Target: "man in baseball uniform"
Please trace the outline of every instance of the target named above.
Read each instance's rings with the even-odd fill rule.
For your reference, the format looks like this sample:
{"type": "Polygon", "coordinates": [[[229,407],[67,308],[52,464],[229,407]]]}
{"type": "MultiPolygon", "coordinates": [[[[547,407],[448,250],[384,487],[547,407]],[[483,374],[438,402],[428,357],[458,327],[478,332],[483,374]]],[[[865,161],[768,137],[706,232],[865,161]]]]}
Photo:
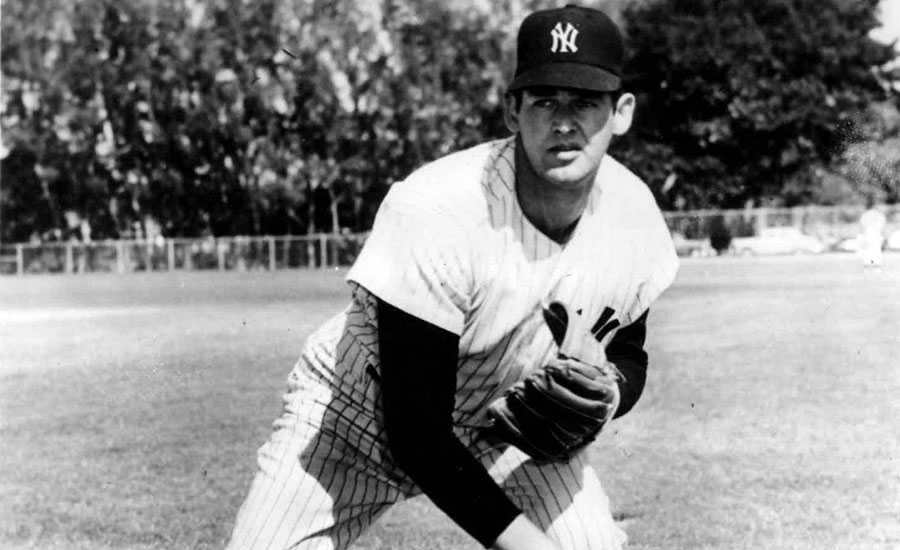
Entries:
{"type": "Polygon", "coordinates": [[[564,461],[539,461],[491,435],[486,409],[508,389],[561,353],[587,361],[611,361],[623,375],[616,386],[617,417],[631,409],[643,390],[647,363],[644,347],[648,307],[674,279],[678,262],[667,228],[650,191],[640,179],[605,153],[612,138],[629,130],[636,98],[620,90],[624,40],[614,23],[600,11],[571,6],[532,13],[523,22],[518,33],[516,73],[505,99],[507,121],[513,135],[435,160],[392,186],[377,215],[372,232],[347,278],[353,293],[349,306],[312,334],[290,376],[282,414],[258,455],[259,469],[234,526],[229,549],[347,549],[390,505],[422,493],[484,547],[519,550],[610,550],[622,547],[626,536],[612,520],[608,498],[583,449],[564,461]],[[548,310],[563,320],[564,338],[548,326],[548,310]]]}
{"type": "Polygon", "coordinates": [[[886,216],[879,210],[873,197],[869,197],[866,202],[866,209],[860,217],[859,223],[861,231],[858,238],[860,243],[860,255],[863,261],[864,267],[880,267],[883,262],[883,254],[882,249],[884,241],[884,228],[886,224],[886,216]]]}

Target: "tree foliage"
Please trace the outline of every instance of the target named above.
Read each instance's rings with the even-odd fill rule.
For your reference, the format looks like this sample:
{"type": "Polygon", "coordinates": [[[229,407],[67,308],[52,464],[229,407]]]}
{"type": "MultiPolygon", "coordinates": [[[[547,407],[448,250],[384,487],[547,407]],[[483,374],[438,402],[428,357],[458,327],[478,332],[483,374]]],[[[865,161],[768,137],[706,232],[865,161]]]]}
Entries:
{"type": "Polygon", "coordinates": [[[387,1],[261,0],[257,2],[182,0],[109,2],[105,0],[10,0],[4,4],[3,33],[4,241],[68,235],[72,219],[88,220],[94,238],[140,235],[158,224],[165,235],[292,233],[368,227],[386,186],[424,161],[504,131],[498,107],[504,76],[500,68],[509,35],[503,10],[464,10],[438,2],[387,1]]]}
{"type": "Polygon", "coordinates": [[[856,139],[848,146],[837,160],[833,169],[825,174],[823,180],[829,184],[822,187],[821,203],[837,203],[852,200],[856,202],[865,202],[870,199],[876,202],[884,202],[889,203],[900,202],[900,101],[884,102],[873,105],[868,116],[861,122],[863,138],[856,139]]]}
{"type": "Polygon", "coordinates": [[[709,206],[741,207],[749,201],[782,201],[788,205],[808,202],[815,194],[816,179],[810,177],[812,168],[829,166],[859,134],[859,121],[873,102],[889,97],[876,71],[897,55],[890,46],[874,42],[867,34],[877,26],[877,0],[670,0],[631,5],[625,12],[630,46],[630,86],[639,94],[641,107],[634,132],[627,142],[626,153],[651,182],[670,182],[669,191],[656,190],[664,206],[704,207],[709,206]]]}
{"type": "MultiPolygon", "coordinates": [[[[427,160],[506,132],[499,105],[513,67],[516,26],[529,10],[558,4],[549,0],[358,0],[4,0],[2,24],[2,163],[0,237],[4,243],[37,238],[222,235],[227,234],[279,234],[368,228],[386,187],[427,160]]],[[[640,96],[635,134],[615,144],[615,152],[646,178],[664,206],[731,206],[783,195],[790,202],[809,200],[820,180],[814,170],[824,171],[841,181],[861,175],[859,158],[883,158],[894,134],[886,133],[877,144],[866,138],[863,111],[872,100],[897,101],[878,84],[876,70],[890,54],[865,35],[875,24],[874,0],[852,2],[795,0],[633,2],[611,0],[589,3],[616,13],[627,27],[632,57],[629,84],[640,96]]]]}

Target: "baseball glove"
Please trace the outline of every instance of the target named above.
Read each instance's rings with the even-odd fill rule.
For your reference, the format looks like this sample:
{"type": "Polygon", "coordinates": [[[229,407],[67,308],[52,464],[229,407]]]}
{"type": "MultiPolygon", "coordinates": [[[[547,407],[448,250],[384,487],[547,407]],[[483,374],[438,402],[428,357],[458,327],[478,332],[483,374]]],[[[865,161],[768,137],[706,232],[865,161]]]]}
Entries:
{"type": "Polygon", "coordinates": [[[556,462],[568,460],[574,452],[591,442],[615,413],[619,402],[618,382],[622,376],[612,363],[597,366],[561,355],[550,363],[514,385],[488,406],[487,415],[491,422],[488,430],[496,437],[517,447],[539,462],[556,462]]]}

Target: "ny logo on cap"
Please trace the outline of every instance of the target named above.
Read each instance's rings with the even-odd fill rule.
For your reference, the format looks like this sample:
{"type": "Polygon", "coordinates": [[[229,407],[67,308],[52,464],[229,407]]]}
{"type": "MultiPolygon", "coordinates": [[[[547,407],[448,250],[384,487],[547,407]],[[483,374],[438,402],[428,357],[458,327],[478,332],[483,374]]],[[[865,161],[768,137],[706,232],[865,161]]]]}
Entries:
{"type": "Polygon", "coordinates": [[[559,21],[551,31],[551,35],[553,40],[551,52],[556,53],[573,53],[579,51],[575,41],[579,31],[570,23],[566,23],[565,28],[559,21]]]}

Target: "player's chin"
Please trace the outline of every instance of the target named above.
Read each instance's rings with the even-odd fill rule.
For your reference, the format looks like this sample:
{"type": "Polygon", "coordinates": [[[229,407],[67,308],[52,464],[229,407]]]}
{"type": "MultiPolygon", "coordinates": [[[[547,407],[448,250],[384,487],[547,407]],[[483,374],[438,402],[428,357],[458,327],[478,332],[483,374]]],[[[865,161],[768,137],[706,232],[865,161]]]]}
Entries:
{"type": "Polygon", "coordinates": [[[561,185],[579,185],[594,172],[589,162],[582,158],[578,158],[570,162],[556,166],[549,167],[544,173],[546,179],[551,182],[561,185]]]}

